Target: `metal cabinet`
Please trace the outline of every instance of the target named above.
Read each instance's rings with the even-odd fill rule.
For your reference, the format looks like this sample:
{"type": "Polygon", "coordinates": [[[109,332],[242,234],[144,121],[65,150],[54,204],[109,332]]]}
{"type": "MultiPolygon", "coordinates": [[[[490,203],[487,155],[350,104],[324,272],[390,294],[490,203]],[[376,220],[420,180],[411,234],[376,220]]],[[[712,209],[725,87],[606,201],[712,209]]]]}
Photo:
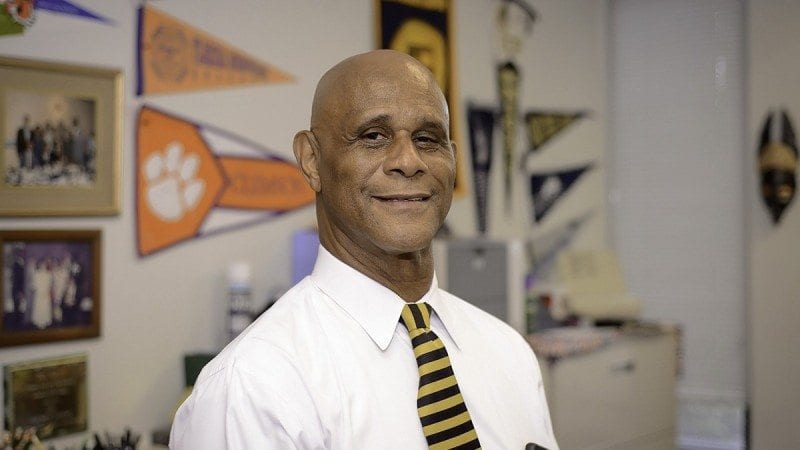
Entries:
{"type": "Polygon", "coordinates": [[[675,450],[676,401],[675,394],[676,370],[676,339],[670,332],[647,336],[624,336],[600,350],[550,361],[540,360],[555,433],[562,450],[612,449],[617,450],[675,450]]]}

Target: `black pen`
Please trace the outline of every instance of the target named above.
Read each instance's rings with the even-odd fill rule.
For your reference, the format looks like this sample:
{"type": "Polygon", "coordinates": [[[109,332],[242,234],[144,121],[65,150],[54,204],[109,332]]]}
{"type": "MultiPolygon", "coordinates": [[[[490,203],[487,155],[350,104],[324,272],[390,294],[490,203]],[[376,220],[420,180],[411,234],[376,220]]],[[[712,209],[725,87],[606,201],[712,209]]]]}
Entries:
{"type": "Polygon", "coordinates": [[[93,450],[104,450],[104,447],[101,441],[100,436],[96,433],[94,433],[95,443],[93,450]]]}

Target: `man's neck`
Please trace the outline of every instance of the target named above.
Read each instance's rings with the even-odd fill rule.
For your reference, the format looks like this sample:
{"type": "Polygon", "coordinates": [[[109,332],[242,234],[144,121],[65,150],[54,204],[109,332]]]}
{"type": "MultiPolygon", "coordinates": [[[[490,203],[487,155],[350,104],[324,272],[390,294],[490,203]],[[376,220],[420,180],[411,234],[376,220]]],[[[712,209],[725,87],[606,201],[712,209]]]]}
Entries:
{"type": "Polygon", "coordinates": [[[414,302],[419,300],[429,291],[434,273],[432,256],[430,247],[416,252],[401,254],[389,254],[375,255],[356,247],[346,248],[333,242],[327,242],[324,238],[321,243],[329,252],[342,261],[370,278],[390,289],[406,302],[414,302]]]}

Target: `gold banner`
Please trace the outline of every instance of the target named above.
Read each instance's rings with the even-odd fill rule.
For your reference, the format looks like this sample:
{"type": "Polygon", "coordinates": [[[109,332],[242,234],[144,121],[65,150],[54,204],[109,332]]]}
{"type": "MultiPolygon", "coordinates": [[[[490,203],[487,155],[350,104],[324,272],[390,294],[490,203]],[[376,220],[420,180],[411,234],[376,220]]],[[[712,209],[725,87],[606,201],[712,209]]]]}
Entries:
{"type": "Polygon", "coordinates": [[[529,151],[534,152],[538,150],[554,137],[573,123],[587,115],[586,111],[570,112],[536,111],[530,111],[525,116],[525,120],[527,128],[527,134],[529,142],[529,151]]]}

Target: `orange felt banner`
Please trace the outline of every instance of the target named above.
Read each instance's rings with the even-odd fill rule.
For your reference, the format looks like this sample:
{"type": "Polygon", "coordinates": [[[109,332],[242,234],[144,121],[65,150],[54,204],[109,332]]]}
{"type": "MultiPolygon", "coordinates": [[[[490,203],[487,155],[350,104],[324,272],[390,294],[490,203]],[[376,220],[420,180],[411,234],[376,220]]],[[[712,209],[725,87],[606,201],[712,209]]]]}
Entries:
{"type": "Polygon", "coordinates": [[[137,238],[139,255],[145,256],[184,241],[266,220],[273,216],[311,204],[316,196],[306,182],[297,166],[276,156],[253,144],[211,127],[196,124],[143,105],[140,109],[137,126],[137,238]],[[238,154],[230,155],[222,154],[213,147],[216,141],[237,149],[238,154]],[[225,214],[215,214],[218,209],[225,214]]]}
{"type": "Polygon", "coordinates": [[[152,7],[145,5],[139,9],[138,46],[138,68],[137,95],[206,90],[225,87],[260,84],[280,83],[293,81],[293,76],[259,60],[209,34],[152,7]]]}

